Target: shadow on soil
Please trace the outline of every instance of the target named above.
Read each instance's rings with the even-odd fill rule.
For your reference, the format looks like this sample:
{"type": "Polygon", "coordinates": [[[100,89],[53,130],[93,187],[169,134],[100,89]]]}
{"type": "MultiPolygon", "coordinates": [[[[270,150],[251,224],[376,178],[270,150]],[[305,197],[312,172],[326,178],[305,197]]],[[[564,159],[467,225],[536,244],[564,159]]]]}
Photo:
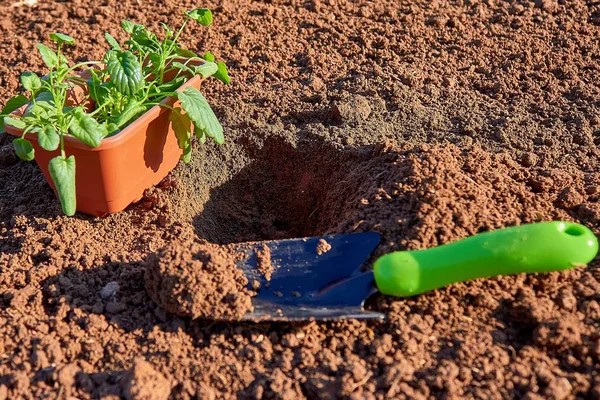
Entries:
{"type": "MultiPolygon", "coordinates": [[[[344,196],[336,197],[332,196],[332,188],[343,186],[352,191],[356,184],[347,180],[347,176],[352,167],[372,153],[373,147],[343,148],[328,142],[316,140],[295,145],[282,138],[268,139],[260,149],[249,149],[251,161],[231,179],[219,186],[212,189],[202,212],[193,219],[196,235],[212,242],[221,244],[260,240],[312,236],[328,233],[338,224],[339,214],[347,200],[344,196]]],[[[335,193],[344,192],[336,189],[335,193]]]]}

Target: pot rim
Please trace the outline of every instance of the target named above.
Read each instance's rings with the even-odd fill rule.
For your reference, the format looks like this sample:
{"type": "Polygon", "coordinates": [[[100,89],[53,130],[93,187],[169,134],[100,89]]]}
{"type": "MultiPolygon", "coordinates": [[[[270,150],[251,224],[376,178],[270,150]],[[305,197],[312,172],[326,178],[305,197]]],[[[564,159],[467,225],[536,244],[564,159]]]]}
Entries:
{"type": "MultiPolygon", "coordinates": [[[[102,139],[100,145],[96,147],[89,146],[78,139],[70,135],[64,135],[65,144],[72,148],[80,149],[88,151],[102,151],[117,147],[134,135],[138,129],[139,125],[147,124],[154,120],[164,113],[172,111],[160,105],[165,104],[171,106],[178,100],[176,96],[168,96],[157,105],[153,106],[122,130],[113,136],[102,139]]],[[[202,76],[196,75],[175,89],[178,92],[183,91],[186,87],[198,84],[203,80],[202,76]]],[[[21,136],[23,131],[9,124],[5,124],[5,131],[14,136],[21,136]]],[[[27,105],[25,105],[9,114],[19,115],[23,113],[27,105]]],[[[27,133],[25,137],[37,141],[37,136],[31,133],[27,133]]],[[[87,69],[79,73],[82,76],[87,73],[87,69]]]]}

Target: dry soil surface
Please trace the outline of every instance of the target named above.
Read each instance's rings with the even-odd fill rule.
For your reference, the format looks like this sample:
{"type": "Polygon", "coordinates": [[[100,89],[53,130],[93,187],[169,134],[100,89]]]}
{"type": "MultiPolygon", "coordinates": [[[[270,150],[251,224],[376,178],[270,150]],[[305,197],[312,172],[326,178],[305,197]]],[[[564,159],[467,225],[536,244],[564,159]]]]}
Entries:
{"type": "MultiPolygon", "coordinates": [[[[583,222],[597,233],[600,229],[600,100],[600,3],[592,1],[526,1],[466,0],[461,1],[211,0],[201,5],[214,9],[215,24],[210,29],[190,28],[184,40],[191,49],[208,49],[229,63],[232,84],[208,83],[203,90],[225,126],[226,144],[197,146],[192,163],[179,166],[159,187],[149,190],[142,201],[119,214],[97,219],[84,216],[65,218],[36,164],[17,161],[8,137],[0,138],[0,399],[89,398],[170,399],[259,398],[499,398],[600,398],[600,263],[560,273],[479,280],[408,299],[375,296],[366,307],[388,314],[385,322],[279,323],[228,323],[174,316],[153,303],[144,286],[145,259],[165,246],[201,239],[216,244],[343,232],[379,231],[384,239],[374,256],[396,249],[420,249],[456,240],[479,232],[527,222],[561,219],[583,222]]],[[[180,23],[184,9],[199,5],[189,0],[69,2],[42,0],[31,6],[0,5],[0,104],[16,92],[20,70],[45,71],[34,46],[56,30],[75,36],[79,44],[67,54],[76,59],[97,59],[107,46],[102,37],[104,30],[123,40],[119,20],[127,18],[159,30],[159,22],[180,23]]]]}

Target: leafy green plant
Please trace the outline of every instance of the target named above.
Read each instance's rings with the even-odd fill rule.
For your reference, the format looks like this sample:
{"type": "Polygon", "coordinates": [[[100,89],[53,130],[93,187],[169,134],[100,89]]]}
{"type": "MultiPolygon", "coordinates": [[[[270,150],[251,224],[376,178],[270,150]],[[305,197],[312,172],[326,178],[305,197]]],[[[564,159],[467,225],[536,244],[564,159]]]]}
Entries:
{"type": "Polygon", "coordinates": [[[50,38],[56,45],[55,51],[43,44],[38,44],[37,49],[50,72],[42,77],[28,71],[21,75],[22,88],[30,95],[20,94],[8,100],[0,115],[0,131],[7,124],[23,130],[23,135],[12,142],[20,159],[31,161],[35,156],[33,146],[25,137],[28,133],[37,135],[39,146],[48,151],[60,150],[60,154],[49,162],[49,171],[58,193],[63,212],[67,215],[73,215],[76,209],[75,164],[74,156],[67,157],[64,147],[64,138],[71,135],[91,147],[98,147],[103,139],[117,134],[151,107],[158,105],[171,109],[170,119],[181,149],[183,161],[190,162],[193,134],[204,144],[207,137],[219,144],[224,142],[223,129],[206,99],[199,90],[189,86],[182,91],[176,90],[192,76],[200,75],[204,78],[211,76],[225,83],[230,83],[225,63],[217,61],[209,51],[202,57],[181,46],[178,41],[188,23],[193,20],[204,26],[211,25],[213,18],[211,11],[202,7],[185,13],[185,21],[176,32],[164,23],[162,38],[149,31],[145,26],[124,20],[121,25],[129,37],[122,45],[107,32],[104,36],[110,47],[101,61],[82,62],[71,66],[63,53],[63,46],[76,44],[72,37],[59,33],[50,34],[50,38]],[[75,86],[87,86],[87,97],[76,104],[69,100],[75,86]],[[172,107],[161,102],[168,96],[177,96],[182,107],[172,107]],[[86,80],[74,72],[82,68],[87,69],[90,77],[86,80]],[[26,105],[23,114],[10,114],[26,105]],[[86,109],[85,104],[96,104],[92,110],[86,109]]]}

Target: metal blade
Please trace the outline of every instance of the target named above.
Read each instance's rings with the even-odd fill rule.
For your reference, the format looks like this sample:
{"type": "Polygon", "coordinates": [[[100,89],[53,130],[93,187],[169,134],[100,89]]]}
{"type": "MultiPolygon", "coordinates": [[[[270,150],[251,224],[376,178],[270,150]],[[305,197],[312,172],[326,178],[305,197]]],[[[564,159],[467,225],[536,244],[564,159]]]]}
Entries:
{"type": "Polygon", "coordinates": [[[245,315],[243,319],[256,321],[263,320],[330,320],[348,318],[367,319],[382,318],[384,314],[363,311],[362,307],[366,299],[376,291],[372,272],[361,273],[360,268],[380,242],[380,235],[375,232],[333,235],[296,239],[291,239],[236,245],[236,250],[244,252],[247,257],[237,265],[244,271],[252,287],[252,281],[256,280],[261,284],[253,301],[254,311],[245,315]],[[265,245],[270,248],[271,256],[271,263],[274,268],[270,281],[267,281],[262,273],[258,271],[256,253],[265,245]],[[317,246],[321,238],[330,244],[332,249],[320,255],[317,252],[317,246]]]}

